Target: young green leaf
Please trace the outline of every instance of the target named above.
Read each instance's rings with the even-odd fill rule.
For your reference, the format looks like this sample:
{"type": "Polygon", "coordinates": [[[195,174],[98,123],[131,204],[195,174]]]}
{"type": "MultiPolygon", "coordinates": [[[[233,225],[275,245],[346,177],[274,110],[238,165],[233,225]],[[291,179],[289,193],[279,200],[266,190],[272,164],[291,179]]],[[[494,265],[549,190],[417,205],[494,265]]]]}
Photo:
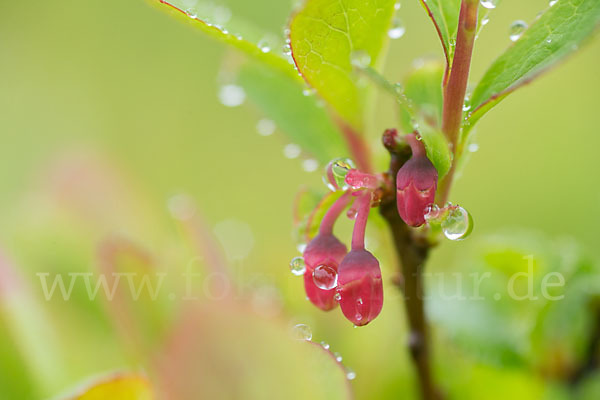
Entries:
{"type": "Polygon", "coordinates": [[[320,105],[317,96],[303,94],[304,84],[290,78],[284,73],[257,63],[251,63],[244,66],[239,73],[238,82],[245,90],[249,97],[293,142],[299,145],[323,164],[335,158],[348,156],[349,152],[341,134],[330,118],[325,108],[320,105]]]}
{"type": "MultiPolygon", "coordinates": [[[[435,60],[430,60],[423,63],[411,71],[405,79],[403,83],[404,93],[412,104],[418,119],[423,119],[428,121],[430,125],[439,128],[441,127],[441,119],[443,103],[442,88],[442,81],[444,73],[444,65],[435,60]]],[[[402,126],[410,132],[410,116],[405,113],[402,116],[402,126]]]]}
{"type": "MultiPolygon", "coordinates": [[[[422,5],[435,26],[442,45],[448,66],[452,65],[453,60],[456,47],[456,38],[458,31],[458,26],[461,4],[461,0],[421,0],[422,5]]],[[[490,10],[484,7],[479,7],[479,25],[478,30],[483,27],[482,20],[489,14],[490,10]]],[[[496,6],[501,0],[496,0],[495,2],[496,6]]]]}
{"type": "Polygon", "coordinates": [[[412,132],[415,122],[418,126],[418,131],[425,144],[427,155],[436,168],[441,179],[448,173],[452,163],[452,156],[446,139],[440,129],[441,125],[441,116],[443,104],[442,91],[442,83],[444,72],[444,65],[437,61],[426,61],[410,73],[404,81],[404,93],[412,105],[413,116],[407,113],[405,108],[400,108],[401,125],[406,132],[412,132]]]}
{"type": "Polygon", "coordinates": [[[303,8],[292,18],[290,26],[290,37],[293,57],[299,70],[305,79],[332,107],[336,113],[356,130],[361,130],[363,126],[363,115],[365,96],[364,89],[357,84],[358,74],[354,71],[353,64],[364,67],[376,65],[387,39],[387,32],[390,26],[396,0],[307,0],[303,8]]]}
{"type": "Polygon", "coordinates": [[[443,178],[451,168],[452,162],[452,156],[447,139],[441,131],[431,126],[426,122],[419,122],[419,133],[425,144],[427,156],[433,164],[438,172],[439,179],[443,178]]]}
{"type": "Polygon", "coordinates": [[[461,4],[461,0],[421,0],[422,4],[432,21],[439,35],[448,65],[451,65],[453,58],[455,47],[455,43],[458,27],[458,21],[461,4]]]}
{"type": "Polygon", "coordinates": [[[211,16],[202,15],[205,10],[185,9],[185,1],[181,0],[155,0],[154,3],[167,6],[162,8],[167,10],[170,9],[173,15],[185,22],[190,23],[205,34],[233,47],[264,64],[285,74],[291,78],[300,82],[301,80],[297,73],[287,60],[264,47],[258,46],[258,36],[257,29],[244,22],[238,20],[236,24],[232,24],[235,28],[226,29],[219,22],[218,13],[212,13],[217,15],[215,23],[215,15],[211,16]],[[250,42],[247,38],[248,37],[257,39],[257,43],[250,42]]]}
{"type": "Polygon", "coordinates": [[[493,63],[477,86],[472,97],[471,104],[473,111],[468,122],[467,130],[489,110],[509,94],[518,88],[530,82],[557,62],[577,49],[581,43],[595,31],[600,23],[600,0],[559,0],[533,23],[527,31],[493,63]]]}

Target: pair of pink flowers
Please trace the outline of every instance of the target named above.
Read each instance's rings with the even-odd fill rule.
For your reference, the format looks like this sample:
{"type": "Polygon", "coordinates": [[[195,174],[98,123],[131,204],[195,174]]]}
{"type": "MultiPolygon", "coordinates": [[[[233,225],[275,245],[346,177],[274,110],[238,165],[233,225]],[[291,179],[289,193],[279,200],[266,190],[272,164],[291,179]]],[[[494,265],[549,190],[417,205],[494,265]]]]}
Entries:
{"type": "MultiPolygon", "coordinates": [[[[367,324],[380,314],[383,304],[383,287],[379,262],[365,247],[365,230],[375,191],[378,187],[381,180],[374,176],[351,169],[344,179],[350,187],[329,209],[321,222],[318,235],[308,243],[303,255],[306,266],[304,275],[305,291],[310,301],[319,308],[326,311],[332,310],[339,304],[344,316],[358,327],[367,324]],[[338,217],[353,200],[356,213],[350,251],[333,233],[333,227],[338,217]],[[337,282],[329,287],[318,284],[322,273],[337,274],[337,282]]],[[[407,225],[416,227],[425,223],[426,208],[433,204],[436,192],[438,176],[437,171],[427,157],[423,143],[413,134],[405,136],[413,155],[399,170],[396,179],[396,197],[399,214],[407,225]]]]}

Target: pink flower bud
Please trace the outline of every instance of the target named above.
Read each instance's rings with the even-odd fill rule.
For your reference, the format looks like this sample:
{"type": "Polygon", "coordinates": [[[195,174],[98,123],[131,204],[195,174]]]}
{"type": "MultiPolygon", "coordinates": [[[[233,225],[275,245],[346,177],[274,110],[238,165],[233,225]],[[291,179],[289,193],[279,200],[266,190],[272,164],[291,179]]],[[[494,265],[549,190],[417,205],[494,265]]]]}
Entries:
{"type": "Polygon", "coordinates": [[[327,290],[318,287],[313,276],[314,270],[321,266],[326,266],[331,268],[337,274],[339,264],[346,254],[347,250],[346,246],[331,234],[325,233],[319,233],[307,246],[303,254],[306,265],[306,270],[304,276],[305,291],[310,301],[319,308],[325,311],[331,310],[337,306],[335,299],[335,286],[327,290]]]}
{"type": "Polygon", "coordinates": [[[405,163],[399,170],[396,178],[397,194],[397,205],[399,213],[401,217],[407,225],[417,227],[423,225],[425,221],[426,208],[430,205],[434,203],[437,188],[438,174],[436,169],[426,155],[424,145],[412,135],[407,135],[407,139],[411,147],[413,154],[410,160],[405,163]]]}
{"type": "Polygon", "coordinates": [[[383,303],[383,287],[381,277],[381,273],[378,261],[371,253],[364,249],[354,249],[346,255],[339,266],[338,283],[337,293],[339,294],[339,303],[345,317],[357,326],[362,326],[367,324],[380,314],[383,303]]]}

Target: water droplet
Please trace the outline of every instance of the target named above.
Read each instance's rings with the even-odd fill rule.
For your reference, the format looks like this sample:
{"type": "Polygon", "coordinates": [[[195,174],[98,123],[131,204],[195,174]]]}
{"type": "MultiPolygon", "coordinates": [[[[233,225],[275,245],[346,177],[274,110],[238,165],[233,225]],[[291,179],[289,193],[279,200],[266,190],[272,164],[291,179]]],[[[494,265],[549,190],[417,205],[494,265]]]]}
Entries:
{"type": "Polygon", "coordinates": [[[329,162],[326,168],[326,174],[324,178],[324,182],[326,182],[327,186],[334,191],[337,190],[346,190],[349,186],[345,181],[345,177],[350,170],[356,168],[352,160],[347,158],[339,158],[333,160],[329,162]]]}
{"type": "Polygon", "coordinates": [[[364,50],[355,50],[350,54],[351,64],[353,65],[360,68],[366,68],[370,65],[371,61],[371,58],[368,52],[364,50]]]}
{"type": "Polygon", "coordinates": [[[362,298],[358,298],[357,300],[357,304],[360,305],[364,304],[363,303],[363,302],[362,298]]]}
{"type": "Polygon", "coordinates": [[[363,318],[361,313],[357,312],[355,315],[355,320],[360,322],[362,319],[363,318]]]}
{"type": "Polygon", "coordinates": [[[188,9],[186,9],[185,12],[190,18],[195,19],[197,18],[197,14],[195,10],[190,8],[188,9]]]}
{"type": "Polygon", "coordinates": [[[510,39],[513,42],[518,40],[526,30],[528,27],[527,23],[521,20],[515,20],[511,25],[509,29],[510,39]]]}
{"type": "Polygon", "coordinates": [[[549,6],[551,7],[555,5],[558,1],[559,0],[550,0],[549,2],[549,6]]]}
{"type": "Polygon", "coordinates": [[[550,43],[548,44],[552,43],[552,38],[551,40],[550,38],[546,40],[546,43],[550,43]]]}
{"type": "Polygon", "coordinates": [[[303,95],[306,96],[310,96],[315,94],[315,90],[311,88],[307,88],[303,90],[303,95]]]}
{"type": "Polygon", "coordinates": [[[289,144],[285,146],[283,151],[285,157],[291,159],[297,158],[300,154],[301,153],[301,149],[298,145],[294,144],[289,144]]]}
{"type": "Polygon", "coordinates": [[[296,247],[299,252],[299,253],[303,254],[305,249],[307,245],[305,243],[301,243],[296,246],[296,247]]]}
{"type": "Polygon", "coordinates": [[[342,360],[342,355],[341,357],[340,353],[336,352],[333,354],[337,362],[341,362],[342,360]]]}
{"type": "Polygon", "coordinates": [[[312,338],[312,332],[309,326],[305,324],[298,324],[293,327],[292,331],[293,337],[297,340],[301,340],[310,341],[312,338]]]}
{"type": "Polygon", "coordinates": [[[275,131],[276,127],[275,123],[271,120],[267,119],[262,119],[258,121],[256,128],[258,133],[262,136],[267,136],[272,135],[275,131]]]}
{"type": "Polygon", "coordinates": [[[464,104],[463,107],[463,112],[466,112],[470,110],[471,109],[471,105],[469,104],[464,104]]]}
{"type": "Polygon", "coordinates": [[[348,380],[352,380],[356,378],[356,373],[352,370],[348,368],[346,370],[346,376],[348,380]]]}
{"type": "Polygon", "coordinates": [[[394,9],[397,10],[399,10],[401,7],[401,3],[402,2],[398,1],[394,4],[394,9]]]}
{"type": "Polygon", "coordinates": [[[337,273],[335,269],[329,266],[325,265],[320,265],[315,268],[312,275],[313,277],[313,281],[317,287],[323,290],[331,290],[337,286],[337,281],[338,277],[337,273]]]}
{"type": "Polygon", "coordinates": [[[319,166],[318,161],[314,159],[307,159],[302,162],[302,167],[305,172],[313,172],[317,170],[319,166]]]}
{"type": "Polygon", "coordinates": [[[483,7],[488,9],[492,9],[496,8],[497,4],[498,4],[499,0],[481,0],[480,2],[483,7]]]}
{"type": "Polygon", "coordinates": [[[402,21],[398,18],[394,18],[391,28],[388,31],[388,36],[392,39],[398,39],[402,37],[405,33],[406,29],[402,21]]]}
{"type": "Polygon", "coordinates": [[[356,209],[351,207],[351,208],[348,209],[346,214],[348,218],[352,220],[356,219],[357,214],[357,210],[356,209]]]}
{"type": "Polygon", "coordinates": [[[334,300],[339,302],[341,299],[341,295],[338,291],[336,294],[335,292],[334,299],[334,300]]]}
{"type": "Polygon", "coordinates": [[[305,262],[303,257],[294,257],[290,262],[289,267],[290,265],[290,270],[294,276],[300,276],[304,274],[306,270],[305,262]]]}
{"type": "Polygon", "coordinates": [[[271,48],[267,40],[265,39],[261,39],[258,43],[258,45],[257,45],[263,53],[268,53],[271,49],[271,48]]]}
{"type": "Polygon", "coordinates": [[[433,221],[437,218],[438,218],[440,210],[438,206],[436,204],[432,204],[428,206],[427,206],[425,210],[424,216],[425,220],[429,222],[433,221]]]}
{"type": "Polygon", "coordinates": [[[450,209],[448,214],[441,224],[442,229],[446,237],[451,240],[463,240],[472,232],[473,226],[473,220],[470,214],[462,207],[454,207],[453,205],[450,209]]]}
{"type": "Polygon", "coordinates": [[[328,350],[330,347],[330,345],[324,341],[321,341],[320,343],[323,349],[328,350]]]}
{"type": "Polygon", "coordinates": [[[222,104],[228,107],[236,107],[242,105],[246,98],[245,92],[242,87],[232,84],[228,84],[221,87],[218,94],[219,99],[222,104]]]}
{"type": "Polygon", "coordinates": [[[478,151],[479,149],[479,145],[476,143],[470,143],[468,147],[468,151],[473,153],[478,151]]]}
{"type": "Polygon", "coordinates": [[[482,18],[481,23],[482,27],[483,26],[487,25],[490,21],[490,19],[488,15],[486,15],[482,18]]]}
{"type": "Polygon", "coordinates": [[[286,55],[291,55],[292,52],[291,49],[290,45],[286,43],[283,47],[283,54],[286,55]]]}

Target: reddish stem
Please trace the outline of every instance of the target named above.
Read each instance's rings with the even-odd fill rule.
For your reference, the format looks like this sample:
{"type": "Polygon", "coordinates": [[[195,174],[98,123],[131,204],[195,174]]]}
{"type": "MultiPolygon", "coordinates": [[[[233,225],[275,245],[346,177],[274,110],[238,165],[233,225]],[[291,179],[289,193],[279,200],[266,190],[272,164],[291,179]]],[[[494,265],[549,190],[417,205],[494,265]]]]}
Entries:
{"type": "Polygon", "coordinates": [[[416,157],[426,156],[426,150],[425,146],[421,140],[417,139],[417,136],[413,133],[406,135],[406,140],[411,148],[412,154],[415,158],[416,157]]]}
{"type": "Polygon", "coordinates": [[[456,48],[448,83],[444,90],[444,96],[442,129],[450,144],[455,159],[449,172],[442,181],[438,190],[437,203],[442,206],[446,203],[456,168],[456,161],[459,157],[458,141],[462,122],[464,101],[466,93],[472,55],[476,33],[478,14],[479,0],[462,0],[461,6],[456,44],[456,48]]]}
{"type": "Polygon", "coordinates": [[[352,237],[352,242],[351,244],[352,250],[357,250],[364,249],[365,245],[364,241],[367,222],[371,206],[371,193],[372,192],[368,191],[363,194],[356,200],[357,214],[354,226],[352,237]]]}
{"type": "Polygon", "coordinates": [[[334,203],[328,210],[322,220],[319,229],[319,234],[333,234],[333,226],[343,210],[344,210],[349,203],[352,197],[350,192],[345,192],[341,197],[337,199],[334,203]]]}
{"type": "Polygon", "coordinates": [[[462,120],[464,100],[466,92],[477,25],[477,19],[479,0],[462,0],[456,44],[456,48],[448,83],[445,89],[444,96],[442,129],[451,144],[454,152],[457,142],[462,120]]]}
{"type": "Polygon", "coordinates": [[[371,172],[373,171],[369,154],[369,147],[363,138],[348,124],[338,119],[337,123],[341,130],[346,141],[349,150],[353,159],[356,163],[358,169],[364,172],[371,172]]]}

